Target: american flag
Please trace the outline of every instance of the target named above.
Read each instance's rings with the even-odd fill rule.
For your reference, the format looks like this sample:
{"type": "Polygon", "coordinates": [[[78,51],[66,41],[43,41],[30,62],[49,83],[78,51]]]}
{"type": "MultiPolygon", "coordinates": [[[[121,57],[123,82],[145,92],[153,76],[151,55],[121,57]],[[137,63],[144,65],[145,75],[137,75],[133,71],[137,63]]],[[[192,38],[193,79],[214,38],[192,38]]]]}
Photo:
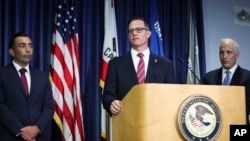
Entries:
{"type": "Polygon", "coordinates": [[[56,3],[58,3],[56,12],[52,43],[50,71],[52,86],[54,101],[56,105],[54,115],[54,119],[61,131],[63,141],[84,141],[85,139],[83,124],[82,107],[81,94],[80,90],[79,69],[80,68],[78,47],[78,43],[77,22],[74,13],[73,0],[60,0],[56,3]]]}

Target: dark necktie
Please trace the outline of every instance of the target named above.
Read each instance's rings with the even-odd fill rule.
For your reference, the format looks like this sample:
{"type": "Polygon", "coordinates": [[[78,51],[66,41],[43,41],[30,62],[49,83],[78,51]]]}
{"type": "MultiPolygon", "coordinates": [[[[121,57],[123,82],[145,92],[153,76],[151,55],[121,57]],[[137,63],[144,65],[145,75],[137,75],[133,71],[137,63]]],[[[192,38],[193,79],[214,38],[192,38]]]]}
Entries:
{"type": "Polygon", "coordinates": [[[230,71],[226,71],[225,74],[226,72],[226,76],[223,82],[223,85],[229,85],[230,83],[230,71]]]}
{"type": "Polygon", "coordinates": [[[28,86],[27,79],[25,75],[26,69],[24,68],[22,68],[18,71],[21,73],[21,77],[20,77],[25,91],[26,96],[28,96],[28,92],[29,94],[28,90],[28,86]]]}
{"type": "Polygon", "coordinates": [[[137,57],[138,55],[140,58],[137,69],[137,73],[136,71],[137,75],[138,81],[139,84],[143,84],[145,79],[145,66],[143,58],[144,55],[142,53],[138,53],[137,57]]]}

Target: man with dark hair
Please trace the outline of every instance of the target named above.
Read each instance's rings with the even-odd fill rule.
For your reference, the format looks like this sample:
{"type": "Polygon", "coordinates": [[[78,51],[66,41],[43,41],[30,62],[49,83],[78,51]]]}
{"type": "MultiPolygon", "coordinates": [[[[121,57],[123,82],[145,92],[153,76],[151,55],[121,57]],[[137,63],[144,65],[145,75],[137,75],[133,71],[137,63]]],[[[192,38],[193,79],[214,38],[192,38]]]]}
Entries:
{"type": "Polygon", "coordinates": [[[131,45],[131,50],[126,54],[122,56],[116,57],[109,61],[108,69],[102,99],[103,106],[110,114],[114,115],[118,115],[121,111],[121,104],[120,102],[129,91],[132,87],[138,84],[149,83],[175,83],[173,66],[171,61],[165,58],[159,56],[153,53],[149,50],[148,41],[151,35],[151,32],[147,23],[143,18],[138,17],[131,19],[128,23],[128,35],[131,45]]]}
{"type": "Polygon", "coordinates": [[[9,45],[9,52],[13,59],[11,63],[1,68],[0,69],[0,141],[50,141],[51,137],[51,129],[50,127],[53,115],[54,110],[54,106],[51,86],[48,74],[40,71],[31,67],[29,64],[32,58],[33,52],[33,45],[31,40],[28,34],[20,32],[15,34],[10,40],[9,45]]]}

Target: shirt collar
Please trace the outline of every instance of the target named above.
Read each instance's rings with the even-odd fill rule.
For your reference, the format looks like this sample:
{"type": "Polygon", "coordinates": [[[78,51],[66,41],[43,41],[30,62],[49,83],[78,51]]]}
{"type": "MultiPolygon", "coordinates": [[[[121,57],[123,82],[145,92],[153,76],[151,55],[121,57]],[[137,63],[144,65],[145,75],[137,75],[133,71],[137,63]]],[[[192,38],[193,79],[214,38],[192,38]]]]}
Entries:
{"type": "MultiPolygon", "coordinates": [[[[132,48],[131,49],[131,53],[133,57],[136,57],[139,52],[132,48]]],[[[148,47],[147,49],[142,52],[144,54],[144,58],[145,57],[149,56],[150,52],[148,47]]]]}
{"type": "Polygon", "coordinates": [[[234,74],[235,71],[238,66],[238,64],[235,64],[232,68],[228,70],[224,68],[223,67],[223,71],[222,69],[223,73],[225,73],[225,71],[230,71],[232,75],[233,74],[234,74]]]}
{"type": "MultiPolygon", "coordinates": [[[[13,60],[12,62],[17,71],[19,72],[19,71],[22,67],[19,65],[13,60]]],[[[27,72],[31,71],[29,69],[29,63],[28,65],[24,67],[27,71],[27,72]]]]}

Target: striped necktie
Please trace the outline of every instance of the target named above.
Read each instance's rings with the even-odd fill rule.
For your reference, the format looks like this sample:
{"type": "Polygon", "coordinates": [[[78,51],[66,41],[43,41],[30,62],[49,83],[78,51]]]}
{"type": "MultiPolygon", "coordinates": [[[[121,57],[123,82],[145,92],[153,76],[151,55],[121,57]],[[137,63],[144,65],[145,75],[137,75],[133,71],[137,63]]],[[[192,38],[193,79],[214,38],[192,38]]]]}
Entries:
{"type": "Polygon", "coordinates": [[[138,55],[136,56],[140,57],[139,64],[138,62],[137,73],[136,71],[137,75],[138,81],[139,84],[143,84],[145,79],[145,66],[143,58],[144,55],[142,53],[138,53],[138,55]]]}

